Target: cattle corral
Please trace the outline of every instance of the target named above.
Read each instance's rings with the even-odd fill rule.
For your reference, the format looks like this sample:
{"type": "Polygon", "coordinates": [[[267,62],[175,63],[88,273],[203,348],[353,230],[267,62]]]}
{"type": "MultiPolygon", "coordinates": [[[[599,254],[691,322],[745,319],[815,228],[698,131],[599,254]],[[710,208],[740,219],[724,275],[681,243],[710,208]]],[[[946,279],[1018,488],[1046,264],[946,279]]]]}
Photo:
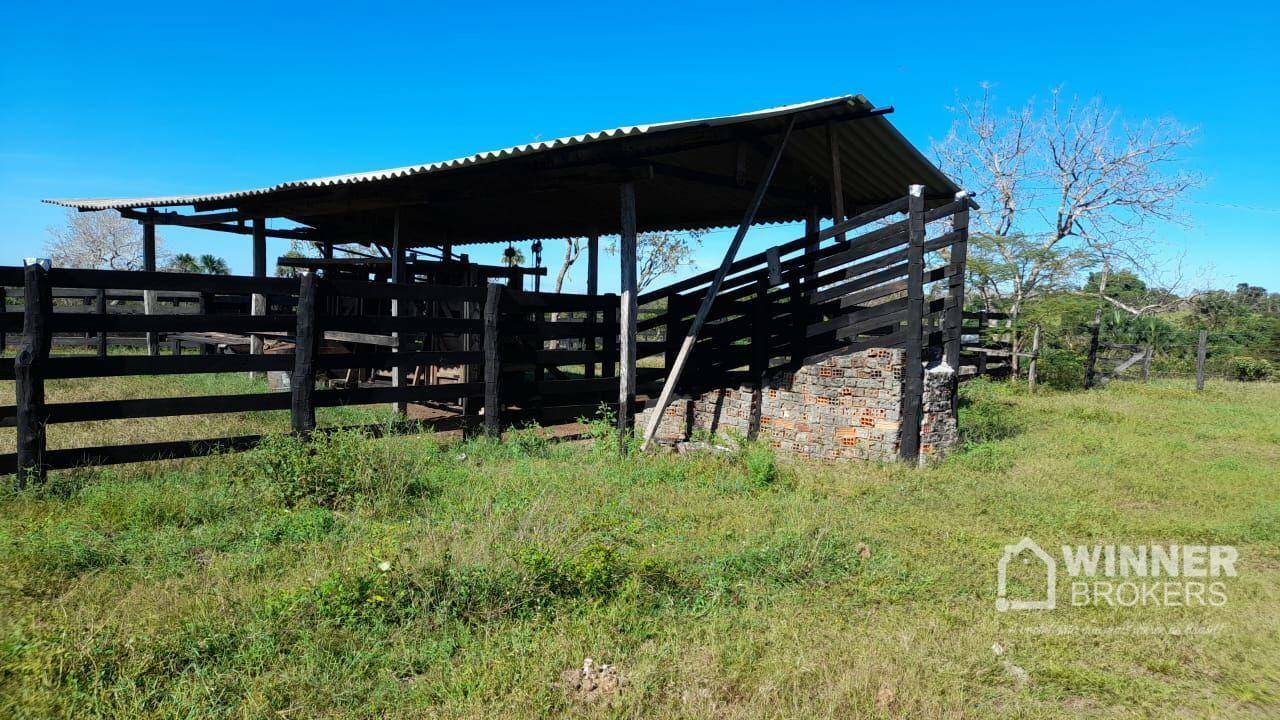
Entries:
{"type": "MultiPolygon", "coordinates": [[[[919,457],[926,365],[960,369],[959,377],[999,370],[986,362],[1000,349],[962,347],[975,332],[963,307],[970,199],[905,140],[864,97],[848,96],[735,116],[622,128],[481,154],[443,163],[283,184],[270,188],[212,195],[51,202],[85,211],[112,210],[143,223],[145,271],[27,267],[0,269],[0,283],[23,293],[22,311],[4,315],[4,331],[21,334],[17,355],[0,370],[17,381],[15,402],[2,416],[17,428],[17,453],[0,457],[0,468],[32,478],[52,469],[198,455],[252,447],[260,435],[47,450],[43,427],[55,423],[288,409],[295,433],[315,432],[315,408],[391,403],[417,426],[497,432],[516,423],[568,423],[604,410],[616,413],[620,432],[632,432],[635,412],[656,406],[655,418],[675,399],[744,386],[762,393],[769,381],[875,348],[902,353],[892,426],[894,454],[911,461],[919,457]],[[228,372],[274,373],[290,390],[239,395],[47,403],[43,383],[52,379],[228,372]],[[636,291],[636,237],[639,232],[692,230],[737,227],[720,267],[642,294],[636,291]],[[574,236],[590,238],[586,294],[540,292],[543,269],[480,265],[456,250],[475,244],[574,236]],[[253,276],[190,275],[155,271],[155,229],[165,224],[253,237],[253,276]],[[277,261],[298,271],[295,278],[268,277],[264,242],[269,235],[314,243],[322,257],[277,261]],[[751,226],[784,222],[804,223],[801,236],[744,258],[736,253],[751,226]],[[620,293],[599,293],[599,241],[606,233],[619,235],[620,293]],[[94,355],[51,353],[54,344],[94,346],[94,355]],[[147,354],[109,354],[109,342],[146,346],[147,354]],[[369,248],[370,257],[334,257],[334,246],[369,248]],[[295,228],[267,229],[270,218],[287,218],[295,228]]],[[[852,438],[859,408],[846,402],[852,438]]],[[[656,433],[656,419],[644,428],[646,443],[656,433]]]]}

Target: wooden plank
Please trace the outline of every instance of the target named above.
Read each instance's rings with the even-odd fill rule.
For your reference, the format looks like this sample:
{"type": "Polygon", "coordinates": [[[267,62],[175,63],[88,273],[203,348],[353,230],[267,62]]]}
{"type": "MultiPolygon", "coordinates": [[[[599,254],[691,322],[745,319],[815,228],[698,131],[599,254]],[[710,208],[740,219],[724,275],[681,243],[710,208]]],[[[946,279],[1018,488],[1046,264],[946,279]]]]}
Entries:
{"type": "Polygon", "coordinates": [[[681,373],[712,304],[724,280],[734,263],[736,254],[751,225],[773,179],[795,125],[795,116],[791,116],[770,160],[765,173],[754,192],[751,202],[715,275],[690,328],[686,334],[674,364],[668,368],[668,375],[645,430],[642,449],[646,448],[651,441],[679,382],[681,373]]]}
{"type": "Polygon", "coordinates": [[[908,217],[909,227],[907,301],[904,353],[902,415],[900,430],[899,455],[902,460],[915,461],[919,455],[924,373],[922,347],[922,327],[924,312],[924,291],[923,286],[925,227],[924,188],[920,185],[912,185],[909,190],[909,202],[908,217]]]}
{"type": "Polygon", "coordinates": [[[618,393],[619,409],[617,423],[620,438],[619,447],[623,453],[627,452],[635,397],[636,377],[637,289],[637,232],[635,182],[626,182],[620,186],[620,235],[619,246],[620,268],[620,286],[619,339],[620,359],[618,393]]]}
{"type": "Polygon", "coordinates": [[[52,286],[60,288],[128,288],[137,291],[151,290],[158,291],[190,291],[194,287],[199,287],[203,291],[224,294],[244,294],[258,292],[272,294],[287,295],[296,291],[295,280],[284,278],[211,275],[196,273],[151,272],[64,268],[54,268],[48,271],[48,280],[52,286]]]}
{"type": "Polygon", "coordinates": [[[293,315],[261,315],[255,316],[233,315],[100,315],[89,313],[51,313],[48,322],[51,332],[73,333],[94,332],[125,333],[132,332],[203,332],[220,331],[246,333],[253,332],[294,331],[296,323],[293,315]]]}
{"type": "MultiPolygon", "coordinates": [[[[821,230],[817,233],[816,242],[821,242],[843,232],[847,232],[872,223],[905,210],[907,206],[906,197],[890,202],[851,218],[832,227],[821,230]]],[[[699,287],[714,279],[718,271],[708,271],[639,296],[638,303],[644,305],[671,294],[689,291],[699,287]]],[[[785,255],[805,248],[815,242],[815,238],[806,235],[777,246],[779,254],[785,255]]],[[[736,261],[730,265],[730,273],[739,272],[765,262],[765,251],[736,261]]],[[[905,223],[895,223],[886,227],[893,227],[900,231],[905,230],[905,223]]],[[[860,241],[856,238],[845,243],[855,243],[860,241]]],[[[842,245],[835,245],[834,248],[847,249],[842,245]]]]}
{"type": "Polygon", "coordinates": [[[768,281],[771,286],[776,286],[782,284],[781,270],[781,266],[778,252],[776,247],[766,250],[766,258],[768,269],[768,281]]]}
{"type": "Polygon", "coordinates": [[[314,396],[315,407],[327,407],[357,405],[372,405],[385,403],[454,400],[463,395],[480,394],[487,392],[483,382],[395,387],[368,387],[315,391],[314,396]]]}
{"type": "Polygon", "coordinates": [[[502,410],[500,398],[501,369],[500,336],[500,308],[504,290],[503,286],[491,282],[487,289],[487,295],[483,311],[484,392],[484,430],[487,435],[496,438],[500,435],[502,410]]]}

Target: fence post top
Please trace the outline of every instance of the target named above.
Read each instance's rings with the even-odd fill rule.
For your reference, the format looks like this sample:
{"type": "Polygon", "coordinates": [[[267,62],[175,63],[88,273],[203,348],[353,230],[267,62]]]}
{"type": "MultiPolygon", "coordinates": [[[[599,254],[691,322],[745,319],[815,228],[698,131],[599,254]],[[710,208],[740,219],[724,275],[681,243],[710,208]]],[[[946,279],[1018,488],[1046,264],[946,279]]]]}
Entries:
{"type": "Polygon", "coordinates": [[[24,267],[35,266],[47,271],[51,269],[51,259],[49,258],[26,257],[23,260],[24,267]]]}

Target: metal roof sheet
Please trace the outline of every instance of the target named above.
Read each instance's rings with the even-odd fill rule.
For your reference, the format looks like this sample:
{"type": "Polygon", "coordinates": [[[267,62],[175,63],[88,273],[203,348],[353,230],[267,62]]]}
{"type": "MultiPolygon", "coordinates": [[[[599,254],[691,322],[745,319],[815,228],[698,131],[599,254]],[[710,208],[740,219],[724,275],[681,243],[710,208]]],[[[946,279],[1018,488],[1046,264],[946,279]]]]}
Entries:
{"type": "Polygon", "coordinates": [[[640,135],[648,135],[696,126],[706,127],[747,122],[845,104],[857,109],[871,110],[874,106],[861,94],[840,96],[732,115],[621,127],[514,146],[431,163],[358,173],[346,174],[291,181],[263,188],[239,190],[219,193],[125,198],[67,198],[47,199],[42,202],[85,211],[133,209],[152,207],[173,207],[259,196],[299,188],[316,188],[376,182],[445,171],[523,156],[560,148],[640,135]]]}

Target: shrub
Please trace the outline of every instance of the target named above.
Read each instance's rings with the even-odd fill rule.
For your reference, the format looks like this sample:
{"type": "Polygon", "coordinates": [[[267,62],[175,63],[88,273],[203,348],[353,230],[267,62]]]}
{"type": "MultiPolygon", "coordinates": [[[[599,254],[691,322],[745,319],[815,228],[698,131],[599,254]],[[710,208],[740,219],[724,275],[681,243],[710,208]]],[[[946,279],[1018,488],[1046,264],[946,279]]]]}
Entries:
{"type": "Polygon", "coordinates": [[[1051,348],[1041,350],[1037,365],[1038,380],[1046,385],[1055,389],[1066,390],[1083,389],[1085,379],[1085,355],[1068,350],[1051,348]]]}
{"type": "Polygon", "coordinates": [[[364,432],[353,430],[328,433],[316,433],[308,438],[286,435],[268,436],[254,452],[245,454],[242,470],[250,475],[249,481],[263,484],[281,501],[288,505],[295,505],[306,500],[325,507],[345,506],[354,498],[370,492],[388,480],[377,462],[372,462],[370,450],[373,446],[364,432]]]}
{"type": "Polygon", "coordinates": [[[1237,380],[1248,382],[1253,381],[1263,381],[1271,379],[1275,374],[1274,366],[1266,359],[1247,356],[1232,357],[1230,366],[1233,374],[1237,380]]]}

